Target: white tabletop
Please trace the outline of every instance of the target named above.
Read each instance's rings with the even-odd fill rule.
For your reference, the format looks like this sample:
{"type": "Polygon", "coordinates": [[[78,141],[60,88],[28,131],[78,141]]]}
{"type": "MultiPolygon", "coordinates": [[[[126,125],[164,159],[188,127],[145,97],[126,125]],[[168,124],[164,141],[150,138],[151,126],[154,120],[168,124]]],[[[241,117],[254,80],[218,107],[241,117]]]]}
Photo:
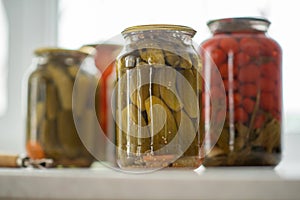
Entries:
{"type": "Polygon", "coordinates": [[[290,163],[287,165],[283,162],[274,169],[270,168],[255,167],[247,168],[205,168],[201,167],[196,170],[162,170],[151,173],[139,174],[130,174],[118,172],[104,167],[99,167],[87,169],[49,169],[45,170],[31,169],[0,169],[0,199],[300,199],[300,163],[290,163]]]}

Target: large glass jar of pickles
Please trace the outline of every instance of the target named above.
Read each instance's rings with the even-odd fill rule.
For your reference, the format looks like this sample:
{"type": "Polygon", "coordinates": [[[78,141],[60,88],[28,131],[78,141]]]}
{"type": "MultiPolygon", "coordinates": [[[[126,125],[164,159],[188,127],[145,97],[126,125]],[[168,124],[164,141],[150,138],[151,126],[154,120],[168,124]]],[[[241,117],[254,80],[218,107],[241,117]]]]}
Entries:
{"type": "Polygon", "coordinates": [[[73,115],[76,115],[76,118],[81,120],[79,125],[85,124],[85,140],[93,143],[93,131],[91,131],[92,124],[88,124],[92,121],[95,108],[92,107],[89,91],[91,82],[97,80],[89,74],[80,73],[76,78],[81,63],[86,56],[86,54],[79,51],[54,48],[42,48],[35,51],[35,57],[32,64],[33,69],[29,74],[27,86],[27,95],[26,150],[28,155],[32,158],[37,159],[46,157],[54,160],[54,166],[77,167],[88,167],[93,161],[93,159],[84,146],[80,139],[75,126],[73,115]],[[78,81],[79,87],[74,88],[76,91],[72,92],[75,80],[78,81]],[[72,107],[72,95],[76,100],[76,105],[72,107]]]}
{"type": "Polygon", "coordinates": [[[200,166],[201,162],[200,148],[199,119],[201,85],[201,76],[200,78],[201,65],[199,57],[192,45],[192,41],[195,31],[189,27],[173,25],[146,25],[142,26],[136,26],[125,29],[122,33],[125,39],[126,43],[117,60],[116,106],[116,131],[117,153],[117,161],[120,167],[125,168],[135,168],[186,167],[195,168],[200,166]]]}
{"type": "MultiPolygon", "coordinates": [[[[211,138],[217,140],[214,148],[206,156],[203,164],[206,166],[274,166],[278,164],[281,158],[282,97],[281,68],[281,48],[275,41],[266,35],[270,23],[268,20],[259,18],[228,18],[209,21],[208,26],[213,34],[211,38],[203,42],[199,50],[203,58],[203,65],[205,80],[211,80],[205,85],[209,85],[210,92],[214,94],[218,94],[221,87],[225,87],[227,104],[226,118],[224,126],[219,138],[212,136],[217,133],[210,132],[211,138]],[[222,79],[215,79],[220,72],[222,79]]],[[[209,108],[212,101],[218,101],[218,99],[212,99],[203,104],[204,108],[209,108]]],[[[205,91],[204,98],[207,98],[209,93],[205,91]]],[[[205,118],[210,115],[204,115],[205,118]]]]}

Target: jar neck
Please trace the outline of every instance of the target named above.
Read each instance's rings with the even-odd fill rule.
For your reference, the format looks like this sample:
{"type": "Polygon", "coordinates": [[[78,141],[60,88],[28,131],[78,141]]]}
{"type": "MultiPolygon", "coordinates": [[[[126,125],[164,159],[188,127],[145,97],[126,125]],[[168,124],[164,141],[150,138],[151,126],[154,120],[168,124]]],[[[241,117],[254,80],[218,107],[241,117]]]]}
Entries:
{"type": "Polygon", "coordinates": [[[252,30],[239,30],[237,31],[222,31],[214,32],[213,35],[216,36],[220,35],[233,34],[254,34],[258,36],[266,36],[266,32],[262,31],[252,30]]]}
{"type": "Polygon", "coordinates": [[[226,19],[221,19],[209,21],[207,24],[210,30],[214,35],[218,34],[231,33],[237,33],[244,34],[242,33],[251,34],[259,34],[264,35],[268,30],[270,23],[268,20],[260,18],[224,18],[226,19]]]}
{"type": "Polygon", "coordinates": [[[181,31],[171,30],[149,30],[145,31],[137,31],[124,34],[123,34],[125,41],[126,45],[130,44],[137,43],[144,41],[150,41],[150,39],[152,43],[158,43],[156,44],[165,43],[175,43],[187,45],[192,45],[192,36],[186,33],[181,31]]]}
{"type": "Polygon", "coordinates": [[[41,66],[45,66],[50,63],[57,64],[61,66],[67,66],[76,65],[80,65],[83,60],[84,57],[75,57],[68,55],[63,55],[65,54],[59,55],[55,55],[49,54],[47,55],[40,55],[35,57],[35,59],[38,65],[41,66]]]}

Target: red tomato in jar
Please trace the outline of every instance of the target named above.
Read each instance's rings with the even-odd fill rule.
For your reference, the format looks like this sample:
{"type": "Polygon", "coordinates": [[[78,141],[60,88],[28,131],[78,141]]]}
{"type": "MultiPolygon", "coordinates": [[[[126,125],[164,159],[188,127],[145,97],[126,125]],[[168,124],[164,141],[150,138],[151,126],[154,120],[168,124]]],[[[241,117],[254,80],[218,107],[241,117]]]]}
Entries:
{"type": "Polygon", "coordinates": [[[258,90],[257,85],[258,84],[253,83],[250,83],[241,85],[240,84],[239,91],[244,97],[256,97],[257,95],[258,90]]]}
{"type": "Polygon", "coordinates": [[[261,70],[262,76],[263,76],[270,79],[275,81],[279,79],[280,77],[280,73],[278,69],[276,64],[272,62],[267,62],[269,63],[266,63],[262,65],[261,66],[261,70]]]}
{"type": "Polygon", "coordinates": [[[248,121],[248,115],[246,111],[241,107],[237,107],[239,108],[235,109],[234,114],[234,118],[236,122],[240,122],[244,123],[248,121]]]}
{"type": "Polygon", "coordinates": [[[263,92],[261,93],[260,102],[260,107],[265,110],[268,111],[272,111],[275,107],[274,108],[275,104],[275,103],[273,95],[271,92],[263,92]]]}
{"type": "Polygon", "coordinates": [[[238,76],[238,78],[241,83],[256,82],[260,76],[260,70],[256,65],[252,64],[251,64],[244,67],[240,68],[238,76]]]}
{"type": "Polygon", "coordinates": [[[236,39],[235,39],[231,37],[225,37],[221,39],[219,45],[221,49],[228,53],[232,53],[234,54],[238,52],[239,50],[239,45],[236,39]]]}
{"type": "Polygon", "coordinates": [[[241,67],[248,64],[250,61],[250,56],[244,52],[241,52],[237,53],[234,57],[234,65],[237,67],[241,67]]]}
{"type": "Polygon", "coordinates": [[[227,57],[225,52],[221,49],[219,48],[215,48],[217,49],[213,49],[210,53],[211,58],[214,63],[218,66],[225,62],[225,61],[227,57]]]}
{"type": "Polygon", "coordinates": [[[253,126],[253,128],[258,129],[256,128],[261,128],[264,124],[266,119],[264,115],[262,114],[258,114],[255,118],[253,126]]]}
{"type": "Polygon", "coordinates": [[[266,92],[273,92],[275,90],[276,86],[274,81],[270,79],[263,77],[261,77],[260,82],[261,91],[266,92]]]}
{"type": "Polygon", "coordinates": [[[241,51],[250,56],[251,57],[258,57],[260,55],[261,51],[260,46],[261,46],[259,42],[256,42],[258,41],[254,39],[249,37],[245,37],[240,40],[240,45],[241,51]]]}
{"type": "Polygon", "coordinates": [[[246,112],[250,114],[253,112],[255,106],[255,102],[251,99],[250,98],[247,98],[243,99],[243,100],[242,104],[246,112]]]}

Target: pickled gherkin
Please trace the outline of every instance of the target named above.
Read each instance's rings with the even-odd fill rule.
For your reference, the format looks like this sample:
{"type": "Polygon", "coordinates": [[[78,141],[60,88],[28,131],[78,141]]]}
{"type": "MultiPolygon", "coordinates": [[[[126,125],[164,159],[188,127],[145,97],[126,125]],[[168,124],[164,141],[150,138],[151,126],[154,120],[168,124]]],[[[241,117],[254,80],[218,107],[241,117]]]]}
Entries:
{"type": "Polygon", "coordinates": [[[91,118],[89,114],[91,105],[88,98],[92,92],[90,90],[92,82],[96,80],[93,76],[87,73],[82,73],[78,74],[80,65],[83,60],[87,55],[79,51],[53,48],[44,48],[35,50],[35,54],[37,61],[37,66],[30,74],[28,78],[27,112],[26,137],[26,146],[27,154],[33,158],[38,158],[39,154],[54,160],[54,166],[75,167],[89,167],[93,161],[93,157],[88,152],[81,140],[75,126],[73,115],[80,117],[80,124],[89,124],[85,134],[89,143],[94,143],[93,138],[96,130],[92,129],[91,118]],[[72,101],[73,93],[77,103],[74,107],[74,113],[72,110],[72,101]],[[76,77],[79,82],[80,88],[73,89],[76,77]]]}
{"type": "MultiPolygon", "coordinates": [[[[158,150],[166,145],[170,143],[170,141],[174,138],[177,133],[177,126],[173,115],[171,111],[163,101],[158,98],[154,96],[151,96],[145,101],[147,114],[151,130],[151,133],[156,133],[155,135],[153,134],[153,138],[154,142],[153,147],[154,151],[158,150]],[[162,128],[161,123],[165,120],[165,121],[162,128]],[[159,106],[161,107],[156,107],[159,106]]],[[[166,151],[172,151],[172,149],[166,149],[166,151]]]]}
{"type": "Polygon", "coordinates": [[[192,45],[192,41],[195,31],[189,27],[172,25],[147,25],[145,26],[138,26],[125,29],[122,33],[127,43],[123,50],[117,58],[116,105],[116,124],[117,162],[121,168],[148,168],[171,167],[181,167],[196,168],[200,166],[203,155],[200,154],[200,136],[199,127],[201,103],[201,84],[202,82],[200,74],[201,63],[198,55],[192,45]]]}

